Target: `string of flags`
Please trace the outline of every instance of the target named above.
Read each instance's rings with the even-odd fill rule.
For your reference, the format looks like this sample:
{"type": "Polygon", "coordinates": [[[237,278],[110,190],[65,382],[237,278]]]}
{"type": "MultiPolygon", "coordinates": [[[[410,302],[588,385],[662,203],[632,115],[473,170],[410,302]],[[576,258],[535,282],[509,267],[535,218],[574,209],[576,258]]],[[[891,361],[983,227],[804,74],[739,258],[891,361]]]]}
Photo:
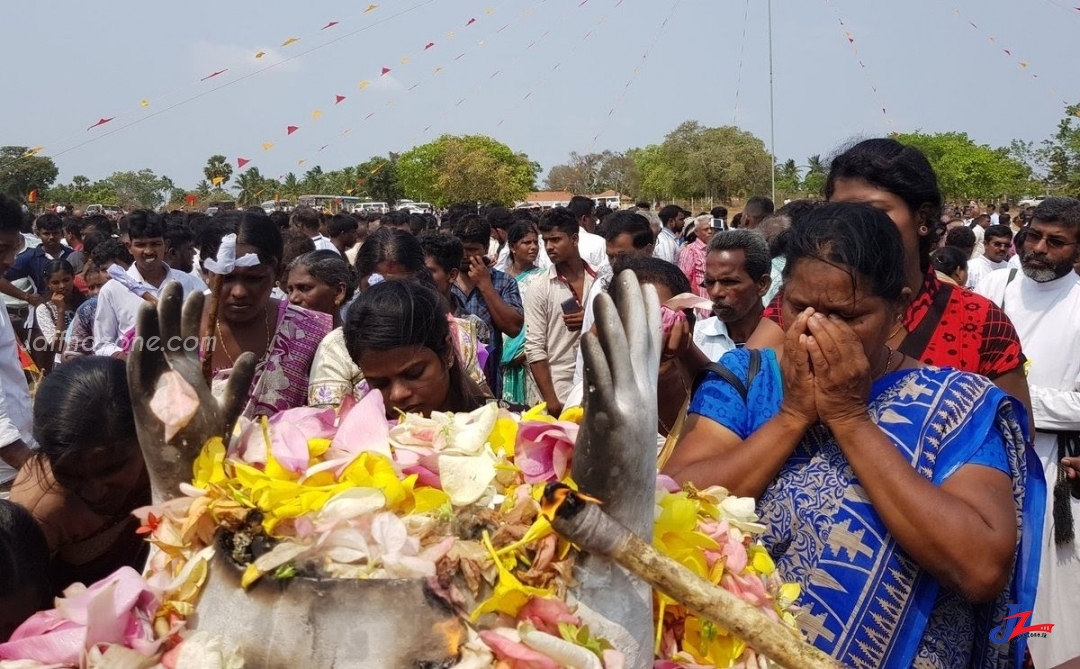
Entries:
{"type": "MultiPolygon", "coordinates": [[[[989,45],[1003,55],[1016,63],[1021,69],[1030,73],[1032,79],[1042,83],[1046,83],[1037,72],[1032,71],[1028,61],[1020,60],[1018,56],[1014,56],[1012,47],[999,41],[997,37],[981,28],[976,21],[969,17],[964,15],[958,7],[954,6],[952,10],[954,15],[984,37],[989,45]]],[[[1069,101],[1063,99],[1057,90],[1047,84],[1049,95],[1056,100],[1060,100],[1064,105],[1069,106],[1069,101]]],[[[1079,13],[1080,8],[1076,8],[1079,13]]]]}
{"type": "Polygon", "coordinates": [[[593,137],[589,147],[585,153],[590,153],[598,140],[606,130],[611,120],[617,111],[640,71],[646,63],[649,56],[657,44],[666,27],[681,3],[681,0],[675,0],[669,12],[656,31],[651,42],[643,54],[639,62],[633,69],[628,79],[604,119],[600,128],[593,137]]]}
{"type": "Polygon", "coordinates": [[[832,10],[840,26],[840,30],[848,43],[859,66],[863,72],[865,80],[873,92],[887,124],[891,128],[894,124],[887,111],[884,100],[872,77],[863,57],[860,53],[855,36],[831,0],[824,0],[825,4],[832,10]]]}
{"type": "Polygon", "coordinates": [[[733,125],[737,125],[738,120],[739,104],[741,88],[741,81],[744,62],[744,56],[747,37],[748,14],[749,10],[750,0],[746,0],[744,10],[744,14],[742,35],[737,72],[736,88],[734,98],[733,125]]]}

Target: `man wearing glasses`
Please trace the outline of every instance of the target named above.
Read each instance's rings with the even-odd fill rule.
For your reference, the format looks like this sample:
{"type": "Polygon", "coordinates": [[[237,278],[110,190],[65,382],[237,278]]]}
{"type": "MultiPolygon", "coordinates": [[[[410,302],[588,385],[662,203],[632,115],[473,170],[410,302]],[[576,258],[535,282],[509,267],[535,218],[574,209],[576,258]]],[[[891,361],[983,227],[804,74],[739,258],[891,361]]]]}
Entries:
{"type": "MultiPolygon", "coordinates": [[[[1080,279],[1073,270],[1080,257],[1080,199],[1055,197],[1044,200],[1035,210],[1030,226],[1022,231],[1018,249],[1021,267],[995,271],[980,282],[977,291],[1001,306],[1016,328],[1029,364],[1028,375],[1035,432],[1035,448],[1044,470],[1048,491],[1037,599],[1032,620],[1052,620],[1062,630],[1080,630],[1080,547],[1075,520],[1080,516],[1080,279]]],[[[1029,645],[1036,667],[1055,667],[1080,656],[1080,636],[1073,634],[1054,634],[1029,645]]]]}

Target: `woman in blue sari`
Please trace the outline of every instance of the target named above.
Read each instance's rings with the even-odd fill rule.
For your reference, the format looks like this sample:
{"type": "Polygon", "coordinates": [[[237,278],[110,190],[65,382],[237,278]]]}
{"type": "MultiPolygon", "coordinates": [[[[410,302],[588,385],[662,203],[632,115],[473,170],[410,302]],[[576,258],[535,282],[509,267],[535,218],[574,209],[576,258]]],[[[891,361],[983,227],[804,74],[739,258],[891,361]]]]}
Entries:
{"type": "Polygon", "coordinates": [[[1025,410],[981,375],[929,367],[886,346],[912,295],[904,284],[903,249],[899,233],[886,214],[866,205],[829,204],[815,210],[791,229],[785,273],[784,322],[789,324],[782,352],[735,350],[720,360],[733,375],[709,375],[694,394],[681,440],[663,472],[698,487],[722,485],[735,494],[755,497],[766,531],[762,537],[784,580],[797,582],[803,590],[800,624],[811,642],[851,667],[1020,667],[1027,639],[996,643],[990,638],[1015,604],[1023,612],[1033,608],[1045,487],[1040,468],[1030,466],[1025,410]]]}

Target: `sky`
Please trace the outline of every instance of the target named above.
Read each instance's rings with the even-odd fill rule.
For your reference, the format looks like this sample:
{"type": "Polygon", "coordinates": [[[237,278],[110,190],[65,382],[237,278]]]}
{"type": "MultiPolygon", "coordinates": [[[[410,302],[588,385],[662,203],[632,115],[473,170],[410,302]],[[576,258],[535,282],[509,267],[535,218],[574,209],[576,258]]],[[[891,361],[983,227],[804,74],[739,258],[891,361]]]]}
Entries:
{"type": "MultiPolygon", "coordinates": [[[[0,98],[0,145],[40,146],[60,167],[60,183],[80,174],[96,180],[117,171],[147,168],[193,188],[211,154],[245,159],[273,178],[319,165],[328,171],[433,140],[442,134],[488,134],[550,169],[570,154],[657,144],[682,121],[695,120],[707,126],[736,124],[770,144],[767,0],[251,0],[163,2],[57,0],[29,3],[5,12],[0,58],[7,66],[0,98]],[[88,130],[97,120],[115,119],[88,130]]],[[[829,154],[852,139],[911,131],[964,131],[978,142],[1001,147],[1015,138],[1040,141],[1054,133],[1067,101],[1080,102],[1080,58],[1066,56],[1080,31],[1076,0],[772,0],[776,154],[779,161],[829,154]]]]}

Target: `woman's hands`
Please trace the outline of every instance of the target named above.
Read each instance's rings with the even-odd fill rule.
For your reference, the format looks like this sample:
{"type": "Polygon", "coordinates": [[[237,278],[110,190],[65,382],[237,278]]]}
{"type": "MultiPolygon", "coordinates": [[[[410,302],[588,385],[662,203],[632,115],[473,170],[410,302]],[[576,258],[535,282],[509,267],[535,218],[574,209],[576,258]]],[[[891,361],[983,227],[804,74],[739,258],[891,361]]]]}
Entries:
{"type": "Polygon", "coordinates": [[[780,364],[784,387],[784,398],[781,411],[808,426],[820,421],[830,427],[837,423],[864,418],[872,381],[870,364],[865,355],[861,341],[848,325],[836,317],[826,317],[810,308],[800,314],[785,336],[784,351],[780,364]]]}
{"type": "Polygon", "coordinates": [[[62,322],[66,309],[66,295],[62,292],[53,292],[50,298],[51,303],[55,308],[59,316],[58,323],[62,322]]]}
{"type": "Polygon", "coordinates": [[[838,317],[812,313],[805,319],[809,335],[806,340],[806,348],[812,368],[815,401],[820,421],[831,429],[836,423],[867,418],[867,404],[872,384],[871,367],[863,348],[862,342],[852,329],[838,317]]]}

